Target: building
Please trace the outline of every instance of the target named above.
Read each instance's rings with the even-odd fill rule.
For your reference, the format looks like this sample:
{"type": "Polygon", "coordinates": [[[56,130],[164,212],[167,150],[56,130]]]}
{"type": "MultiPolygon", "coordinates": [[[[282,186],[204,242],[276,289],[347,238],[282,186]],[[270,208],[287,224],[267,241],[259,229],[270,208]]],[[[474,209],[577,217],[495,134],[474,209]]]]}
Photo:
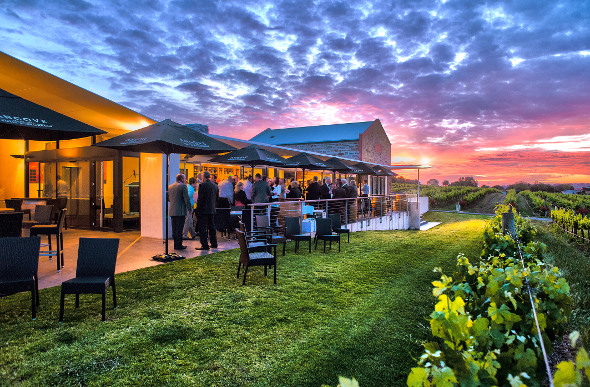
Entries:
{"type": "MultiPolygon", "coordinates": [[[[103,135],[71,140],[53,141],[33,141],[0,139],[0,161],[3,171],[0,175],[0,199],[24,198],[32,208],[50,198],[67,197],[68,226],[122,231],[128,227],[141,226],[141,236],[159,238],[164,235],[165,188],[179,171],[185,171],[189,177],[206,170],[217,173],[220,178],[230,174],[245,174],[244,166],[210,165],[205,158],[192,163],[180,155],[170,155],[170,181],[166,181],[165,157],[159,154],[124,152],[91,146],[97,142],[155,123],[154,120],[10,56],[0,52],[0,89],[107,132],[103,135]],[[60,186],[64,188],[62,194],[57,193],[60,186]]],[[[238,148],[253,144],[266,148],[285,157],[293,155],[303,150],[322,155],[332,155],[346,160],[367,162],[389,166],[391,156],[390,143],[379,120],[366,122],[273,130],[267,129],[250,141],[212,135],[238,148]]],[[[373,194],[387,194],[383,177],[372,177],[373,194]]],[[[270,176],[288,177],[295,174],[292,170],[269,168],[260,171],[270,176]]],[[[195,124],[187,126],[208,133],[209,129],[206,125],[195,124]]],[[[399,169],[415,169],[420,166],[399,166],[399,169]]]]}
{"type": "MultiPolygon", "coordinates": [[[[287,147],[304,151],[329,155],[344,159],[354,160],[383,165],[391,165],[391,143],[379,119],[363,122],[290,128],[278,129],[267,129],[253,137],[250,141],[287,147]]],[[[361,178],[369,180],[372,195],[386,195],[390,185],[386,177],[374,176],[369,177],[361,175],[361,178]]]]}

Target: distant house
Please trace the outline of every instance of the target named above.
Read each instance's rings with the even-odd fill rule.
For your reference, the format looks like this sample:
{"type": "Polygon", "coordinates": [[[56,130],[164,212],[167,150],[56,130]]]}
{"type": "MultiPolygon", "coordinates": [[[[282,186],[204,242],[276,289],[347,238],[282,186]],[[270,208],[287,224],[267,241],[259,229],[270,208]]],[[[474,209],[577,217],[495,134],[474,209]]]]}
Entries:
{"type": "MultiPolygon", "coordinates": [[[[335,156],[341,158],[357,160],[384,165],[391,165],[391,143],[379,119],[372,121],[327,125],[288,128],[280,129],[267,129],[253,137],[250,141],[274,145],[278,145],[301,150],[335,156]]],[[[373,194],[385,194],[389,185],[384,177],[373,176],[370,183],[373,194]]]]}

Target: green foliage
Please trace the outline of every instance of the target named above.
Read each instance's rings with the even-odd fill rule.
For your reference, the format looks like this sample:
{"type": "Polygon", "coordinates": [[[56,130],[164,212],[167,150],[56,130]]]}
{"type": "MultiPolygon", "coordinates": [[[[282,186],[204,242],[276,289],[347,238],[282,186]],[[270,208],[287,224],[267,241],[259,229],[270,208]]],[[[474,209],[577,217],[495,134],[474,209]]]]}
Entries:
{"type": "Polygon", "coordinates": [[[515,189],[511,189],[509,190],[508,190],[503,203],[506,205],[511,204],[516,210],[517,196],[516,191],[515,189]]]}
{"type": "Polygon", "coordinates": [[[551,211],[551,216],[552,220],[562,227],[569,230],[574,228],[582,230],[590,230],[590,218],[587,217],[580,214],[576,214],[573,210],[560,208],[551,211]]]}
{"type": "Polygon", "coordinates": [[[431,332],[439,341],[427,343],[418,367],[413,368],[407,380],[408,386],[450,385],[454,384],[476,386],[539,384],[544,370],[537,329],[533,315],[527,284],[533,289],[534,302],[545,347],[551,349],[551,342],[562,333],[571,311],[571,301],[569,285],[556,268],[547,268],[541,259],[546,246],[534,241],[535,231],[526,220],[515,214],[516,235],[525,244],[523,268],[516,243],[501,233],[501,213],[507,211],[508,207],[499,207],[496,215],[485,227],[483,260],[473,264],[463,253],[458,256],[456,272],[450,277],[441,272],[441,279],[433,282],[433,294],[437,301],[434,312],[430,315],[431,332]]]}
{"type": "Polygon", "coordinates": [[[239,252],[235,249],[116,275],[118,307],[115,311],[107,297],[107,323],[100,322],[100,295],[81,295],[80,308],[74,308],[74,297],[66,298],[65,322],[58,325],[59,287],[41,290],[37,320],[32,321],[30,315],[30,294],[23,293],[0,299],[0,385],[45,386],[49,385],[256,386],[314,386],[338,384],[338,375],[354,376],[361,385],[402,385],[422,350],[421,343],[429,338],[430,332],[423,319],[432,311],[431,282],[437,277],[431,268],[437,265],[450,272],[459,252],[479,254],[485,217],[442,213],[424,215],[428,220],[446,222],[426,232],[407,231],[359,232],[351,235],[351,243],[342,243],[342,253],[300,250],[295,255],[293,243],[288,243],[286,256],[278,255],[277,286],[272,285],[272,277],[264,277],[262,268],[250,268],[246,287],[235,277],[239,252]]]}
{"type": "MultiPolygon", "coordinates": [[[[557,387],[590,385],[590,359],[587,352],[584,348],[580,348],[577,353],[575,361],[566,361],[560,362],[557,366],[557,370],[554,375],[554,385],[557,387]]],[[[579,335],[579,334],[576,330],[570,334],[570,339],[572,343],[572,348],[576,347],[579,335]]]]}

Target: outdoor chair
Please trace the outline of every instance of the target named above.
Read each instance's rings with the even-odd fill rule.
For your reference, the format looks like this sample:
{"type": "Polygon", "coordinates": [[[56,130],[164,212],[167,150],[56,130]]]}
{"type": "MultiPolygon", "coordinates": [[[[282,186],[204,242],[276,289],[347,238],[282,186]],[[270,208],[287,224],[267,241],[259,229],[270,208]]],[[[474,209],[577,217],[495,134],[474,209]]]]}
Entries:
{"type": "Polygon", "coordinates": [[[22,209],[22,207],[23,199],[16,199],[12,198],[14,199],[5,199],[5,204],[7,208],[12,208],[16,212],[23,212],[24,214],[28,214],[29,220],[31,220],[31,210],[29,209],[22,209]]]}
{"type": "Polygon", "coordinates": [[[326,241],[330,241],[330,250],[332,246],[332,241],[338,241],[339,253],[340,251],[340,234],[332,234],[332,223],[330,219],[326,218],[320,218],[316,220],[316,228],[315,245],[315,249],[317,249],[317,244],[320,239],[324,241],[324,254],[326,251],[326,241]]]}
{"type": "Polygon", "coordinates": [[[31,297],[32,319],[36,320],[36,308],[39,304],[38,279],[38,268],[40,241],[39,237],[28,238],[14,237],[0,238],[0,296],[6,296],[21,292],[31,291],[31,297]]]}
{"type": "Polygon", "coordinates": [[[240,271],[242,264],[244,267],[243,285],[245,285],[246,277],[249,266],[264,266],[264,275],[267,276],[267,269],[269,266],[273,266],[274,274],[274,284],[276,284],[276,265],[277,261],[276,248],[276,244],[266,244],[254,246],[250,246],[246,239],[246,235],[242,232],[236,229],[240,250],[240,256],[238,265],[237,278],[240,278],[240,271]],[[274,249],[274,254],[268,251],[274,249]]]}
{"type": "Polygon", "coordinates": [[[117,305],[116,302],[115,267],[119,243],[119,238],[79,238],[79,244],[76,273],[76,277],[63,282],[61,286],[61,296],[59,322],[63,322],[65,294],[76,294],[76,299],[75,306],[79,308],[79,294],[102,294],[102,321],[106,321],[105,316],[106,292],[112,285],[113,299],[113,305],[116,310],[117,305]]]}
{"type": "Polygon", "coordinates": [[[249,246],[261,245],[266,244],[268,239],[268,235],[265,233],[259,233],[255,232],[253,233],[249,233],[247,232],[245,224],[239,220],[238,225],[238,230],[244,233],[249,246]]]}
{"type": "Polygon", "coordinates": [[[331,219],[332,223],[332,231],[338,234],[347,234],[347,241],[349,244],[350,240],[350,230],[347,228],[341,226],[341,222],[340,215],[336,214],[333,214],[329,215],[329,219],[331,219]]]}
{"type": "Polygon", "coordinates": [[[271,226],[270,220],[268,215],[256,215],[256,226],[258,230],[265,231],[268,239],[267,238],[268,243],[275,244],[283,243],[283,256],[285,256],[286,244],[287,239],[284,235],[285,230],[283,227],[275,226],[271,226]],[[283,235],[278,235],[282,231],[283,235]]]}
{"type": "Polygon", "coordinates": [[[11,213],[4,213],[0,214],[0,237],[22,237],[22,232],[23,212],[13,212],[11,213]]]}
{"type": "Polygon", "coordinates": [[[231,229],[230,224],[230,213],[231,211],[229,207],[227,208],[217,208],[214,217],[214,225],[216,230],[220,231],[222,236],[225,234],[227,237],[227,239],[230,239],[230,233],[231,229]]]}
{"type": "Polygon", "coordinates": [[[43,256],[48,256],[50,260],[52,256],[56,256],[57,271],[60,272],[61,267],[64,267],[63,240],[63,227],[65,220],[67,210],[64,208],[59,211],[58,219],[56,224],[46,225],[33,225],[30,229],[30,236],[35,236],[46,235],[48,238],[48,244],[42,244],[42,246],[48,246],[48,250],[44,250],[38,255],[43,256]],[[56,249],[53,251],[52,244],[52,235],[55,235],[56,239],[56,249]]]}
{"type": "Polygon", "coordinates": [[[285,235],[287,239],[295,241],[295,252],[297,253],[299,246],[299,241],[308,241],[309,245],[309,253],[311,253],[311,240],[312,238],[310,234],[303,234],[301,228],[300,217],[285,217],[285,235]]]}
{"type": "Polygon", "coordinates": [[[50,205],[36,205],[35,212],[33,216],[33,220],[27,221],[23,221],[23,228],[30,228],[35,225],[47,225],[51,224],[54,208],[54,206],[50,205]]]}
{"type": "MultiPolygon", "coordinates": [[[[46,204],[54,206],[54,210],[53,220],[56,224],[59,216],[59,212],[61,209],[65,209],[67,206],[67,202],[68,198],[66,197],[59,197],[55,199],[47,199],[46,204]]],[[[64,222],[64,229],[67,230],[67,216],[64,222]]]]}

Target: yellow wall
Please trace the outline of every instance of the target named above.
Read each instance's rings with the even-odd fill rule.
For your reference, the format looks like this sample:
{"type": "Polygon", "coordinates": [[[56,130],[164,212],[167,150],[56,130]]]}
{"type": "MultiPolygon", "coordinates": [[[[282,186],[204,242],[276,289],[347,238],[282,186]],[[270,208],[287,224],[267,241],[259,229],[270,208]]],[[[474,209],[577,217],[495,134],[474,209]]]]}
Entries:
{"type": "Polygon", "coordinates": [[[21,140],[0,140],[0,200],[8,199],[14,197],[24,197],[24,160],[11,157],[10,155],[13,154],[23,155],[25,148],[25,141],[21,140]]]}

